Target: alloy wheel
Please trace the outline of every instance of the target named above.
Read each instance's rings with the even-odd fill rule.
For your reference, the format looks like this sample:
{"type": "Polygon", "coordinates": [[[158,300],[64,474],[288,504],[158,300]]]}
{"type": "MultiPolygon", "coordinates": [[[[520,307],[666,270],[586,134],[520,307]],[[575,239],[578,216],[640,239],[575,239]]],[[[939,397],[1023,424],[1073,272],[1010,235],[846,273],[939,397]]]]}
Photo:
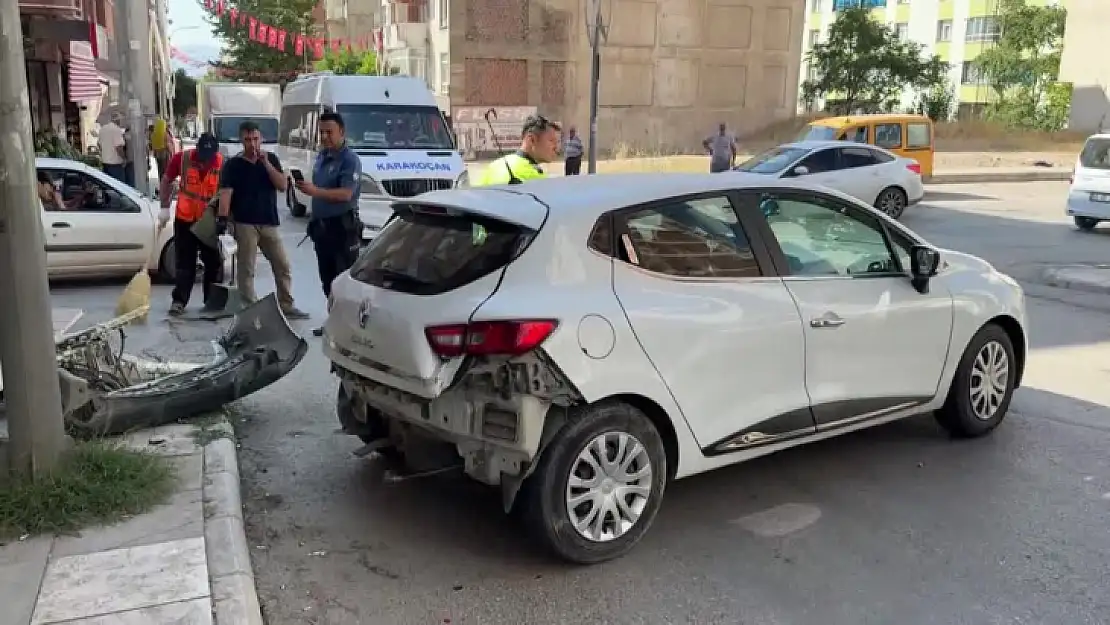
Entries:
{"type": "Polygon", "coordinates": [[[643,513],[651,495],[653,468],[647,451],[638,439],[626,432],[606,432],[595,437],[581,450],[572,464],[567,483],[565,503],[571,524],[582,537],[595,542],[607,542],[621,537],[635,525],[643,513]]]}
{"type": "Polygon", "coordinates": [[[901,192],[895,189],[889,189],[884,191],[878,202],[880,210],[887,215],[895,218],[901,214],[905,207],[905,200],[901,192]]]}
{"type": "Polygon", "coordinates": [[[996,415],[1006,396],[1009,382],[1009,359],[1005,347],[996,341],[989,341],[983,345],[976,356],[971,368],[970,391],[971,407],[976,417],[984,421],[992,419],[996,415]]]}

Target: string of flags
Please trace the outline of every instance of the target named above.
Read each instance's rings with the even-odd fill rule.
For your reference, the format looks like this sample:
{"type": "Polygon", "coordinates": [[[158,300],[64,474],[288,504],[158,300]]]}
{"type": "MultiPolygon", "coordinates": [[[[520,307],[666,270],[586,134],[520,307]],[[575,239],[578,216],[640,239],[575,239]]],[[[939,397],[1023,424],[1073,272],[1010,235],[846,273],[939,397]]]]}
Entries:
{"type": "Polygon", "coordinates": [[[232,26],[248,29],[250,40],[277,50],[291,52],[298,56],[308,55],[317,60],[322,59],[328,50],[339,52],[343,50],[365,50],[370,49],[380,52],[383,48],[382,29],[375,29],[372,33],[353,39],[313,37],[276,27],[254,15],[226,6],[226,0],[204,0],[205,9],[219,19],[226,20],[232,26]]]}
{"type": "Polygon", "coordinates": [[[282,78],[293,79],[299,72],[255,72],[230,68],[222,67],[209,62],[196,59],[190,56],[176,47],[170,46],[171,57],[181,63],[198,69],[207,70],[221,76],[236,77],[282,78]]]}

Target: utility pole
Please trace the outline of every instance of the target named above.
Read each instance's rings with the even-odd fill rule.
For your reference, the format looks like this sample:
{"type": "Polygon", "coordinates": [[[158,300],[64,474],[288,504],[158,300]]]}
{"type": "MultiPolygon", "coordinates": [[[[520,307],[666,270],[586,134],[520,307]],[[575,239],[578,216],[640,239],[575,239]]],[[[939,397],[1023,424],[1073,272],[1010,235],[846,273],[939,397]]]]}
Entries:
{"type": "Polygon", "coordinates": [[[4,390],[10,442],[9,469],[14,473],[35,474],[51,469],[58,461],[67,444],[64,428],[47,277],[40,202],[35,191],[34,156],[22,34],[17,2],[0,2],[0,137],[0,202],[0,362],[3,366],[4,390]]]}
{"type": "Polygon", "coordinates": [[[588,174],[595,174],[597,163],[597,127],[600,68],[600,46],[607,37],[608,27],[604,22],[601,5],[601,0],[590,0],[591,6],[587,14],[587,30],[592,53],[590,93],[590,118],[588,160],[588,174]]]}
{"type": "Polygon", "coordinates": [[[135,187],[144,194],[151,195],[149,173],[149,156],[147,148],[146,115],[154,115],[154,92],[153,63],[150,47],[150,11],[149,0],[121,0],[115,4],[115,21],[118,38],[121,72],[121,90],[125,105],[130,137],[128,148],[133,163],[135,187]]]}

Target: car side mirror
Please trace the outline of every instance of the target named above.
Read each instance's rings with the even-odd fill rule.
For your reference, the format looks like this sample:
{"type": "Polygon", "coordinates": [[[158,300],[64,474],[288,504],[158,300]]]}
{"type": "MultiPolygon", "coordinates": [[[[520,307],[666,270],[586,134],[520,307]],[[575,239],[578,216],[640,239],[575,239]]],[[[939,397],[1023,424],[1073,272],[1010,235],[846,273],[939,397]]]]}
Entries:
{"type": "Polygon", "coordinates": [[[940,255],[936,249],[922,245],[913,245],[910,250],[910,267],[911,283],[918,292],[922,294],[928,293],[930,278],[937,274],[940,262],[940,255]]]}
{"type": "Polygon", "coordinates": [[[802,176],[806,175],[810,173],[809,168],[803,165],[800,165],[792,169],[792,174],[796,176],[802,176]]]}

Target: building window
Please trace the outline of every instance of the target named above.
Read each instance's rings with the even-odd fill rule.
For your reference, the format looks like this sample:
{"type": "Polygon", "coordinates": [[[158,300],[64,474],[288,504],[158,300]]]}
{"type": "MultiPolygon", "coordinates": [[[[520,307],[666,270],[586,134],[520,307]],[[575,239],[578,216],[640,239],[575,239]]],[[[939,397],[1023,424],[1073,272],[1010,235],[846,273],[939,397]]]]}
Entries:
{"type": "Polygon", "coordinates": [[[817,13],[821,11],[822,5],[822,0],[810,0],[810,13],[817,13]]]}
{"type": "Polygon", "coordinates": [[[450,79],[450,72],[449,53],[441,53],[439,56],[439,92],[445,95],[449,93],[450,79]]]}
{"type": "Polygon", "coordinates": [[[952,20],[939,20],[937,23],[937,27],[936,42],[950,42],[952,33],[952,20]]]}
{"type": "Polygon", "coordinates": [[[973,61],[964,61],[962,65],[961,80],[961,84],[985,84],[985,78],[979,66],[973,61]]]}
{"type": "Polygon", "coordinates": [[[968,19],[966,28],[965,41],[971,42],[982,41],[994,41],[998,39],[1000,35],[1000,27],[993,15],[984,17],[976,17],[968,19]]]}
{"type": "Polygon", "coordinates": [[[819,43],[820,37],[820,30],[816,29],[809,31],[809,36],[808,43],[810,50],[819,43]]]}
{"type": "Polygon", "coordinates": [[[833,9],[834,11],[860,7],[863,8],[873,8],[886,7],[888,3],[888,0],[833,0],[833,9]]]}
{"type": "Polygon", "coordinates": [[[448,4],[448,0],[438,0],[438,16],[439,26],[441,29],[445,29],[449,26],[448,4]]]}
{"type": "Polygon", "coordinates": [[[908,36],[909,23],[896,23],[895,26],[895,31],[897,36],[900,40],[904,41],[908,40],[908,36]]]}

